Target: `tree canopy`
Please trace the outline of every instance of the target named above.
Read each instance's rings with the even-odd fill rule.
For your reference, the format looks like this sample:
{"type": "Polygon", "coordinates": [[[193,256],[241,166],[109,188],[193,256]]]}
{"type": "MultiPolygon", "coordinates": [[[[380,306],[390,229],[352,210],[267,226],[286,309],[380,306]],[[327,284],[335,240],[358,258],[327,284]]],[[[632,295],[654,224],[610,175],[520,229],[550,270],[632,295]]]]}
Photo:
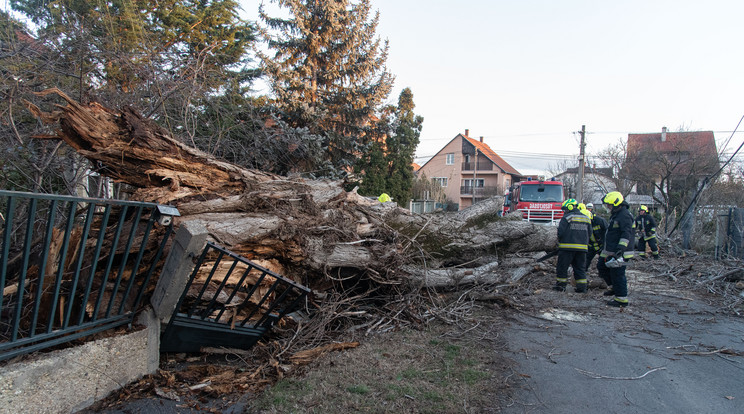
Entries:
{"type": "Polygon", "coordinates": [[[371,149],[365,153],[357,164],[355,170],[361,177],[359,192],[365,195],[378,195],[384,192],[390,195],[396,201],[404,207],[413,195],[412,189],[414,180],[413,165],[415,151],[418,145],[423,122],[423,117],[416,115],[414,111],[413,93],[409,88],[405,88],[400,94],[397,106],[390,106],[386,108],[386,113],[377,125],[383,138],[371,144],[371,149]]]}
{"type": "Polygon", "coordinates": [[[263,71],[269,82],[281,118],[294,127],[308,128],[313,134],[323,135],[323,146],[334,171],[322,171],[322,175],[336,175],[350,170],[356,159],[374,140],[374,125],[378,111],[391,90],[393,78],[386,68],[388,44],[375,37],[379,13],[370,19],[370,0],[279,0],[276,2],[290,14],[288,18],[270,17],[261,9],[260,16],[265,25],[262,29],[262,35],[269,48],[268,52],[260,53],[263,71]]]}

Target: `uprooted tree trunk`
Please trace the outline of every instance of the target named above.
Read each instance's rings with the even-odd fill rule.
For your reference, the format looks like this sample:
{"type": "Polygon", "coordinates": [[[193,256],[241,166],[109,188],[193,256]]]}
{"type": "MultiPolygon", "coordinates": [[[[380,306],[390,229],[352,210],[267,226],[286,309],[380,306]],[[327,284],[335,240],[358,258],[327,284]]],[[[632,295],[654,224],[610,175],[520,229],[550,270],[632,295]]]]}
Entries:
{"type": "Polygon", "coordinates": [[[129,109],[117,112],[97,104],[81,105],[57,90],[49,90],[63,98],[68,104],[45,113],[31,103],[26,104],[35,115],[46,122],[59,124],[58,136],[91,162],[99,173],[135,187],[130,199],[174,205],[181,215],[175,223],[191,220],[201,222],[216,242],[247,258],[260,261],[274,270],[320,291],[339,278],[366,277],[381,284],[400,284],[408,281],[424,285],[439,286],[448,284],[435,271],[447,273],[449,269],[489,267],[483,274],[498,275],[498,262],[508,253],[551,250],[556,243],[555,228],[496,217],[503,200],[497,197],[460,212],[425,215],[413,214],[390,203],[378,203],[343,189],[342,182],[285,177],[247,169],[222,161],[178,141],[161,128],[129,109]]]}

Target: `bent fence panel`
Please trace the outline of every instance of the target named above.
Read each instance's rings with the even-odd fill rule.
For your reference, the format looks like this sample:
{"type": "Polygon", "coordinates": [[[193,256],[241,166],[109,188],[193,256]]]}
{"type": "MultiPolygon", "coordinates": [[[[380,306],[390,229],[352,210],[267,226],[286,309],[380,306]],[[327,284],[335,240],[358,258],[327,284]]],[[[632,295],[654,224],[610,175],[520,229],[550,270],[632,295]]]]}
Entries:
{"type": "Polygon", "coordinates": [[[204,347],[224,347],[246,349],[253,345],[284,316],[300,306],[310,290],[306,287],[273,272],[209,241],[199,258],[173,314],[161,338],[161,352],[198,352],[204,347]]]}
{"type": "Polygon", "coordinates": [[[149,203],[5,191],[0,190],[0,314],[0,361],[71,341],[131,323],[153,285],[153,275],[162,264],[163,252],[172,230],[172,224],[167,215],[179,215],[175,208],[149,203]]]}

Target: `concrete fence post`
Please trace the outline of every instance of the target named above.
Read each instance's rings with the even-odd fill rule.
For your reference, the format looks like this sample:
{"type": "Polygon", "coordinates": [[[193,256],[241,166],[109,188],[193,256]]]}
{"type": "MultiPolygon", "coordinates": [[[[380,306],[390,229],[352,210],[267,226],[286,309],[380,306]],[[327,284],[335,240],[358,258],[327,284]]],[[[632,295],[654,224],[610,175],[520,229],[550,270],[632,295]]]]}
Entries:
{"type": "Polygon", "coordinates": [[[152,306],[163,327],[168,324],[180,297],[195,266],[193,258],[200,255],[205,246],[208,232],[205,226],[199,222],[188,221],[181,224],[176,233],[175,240],[166,261],[151,299],[152,306]]]}

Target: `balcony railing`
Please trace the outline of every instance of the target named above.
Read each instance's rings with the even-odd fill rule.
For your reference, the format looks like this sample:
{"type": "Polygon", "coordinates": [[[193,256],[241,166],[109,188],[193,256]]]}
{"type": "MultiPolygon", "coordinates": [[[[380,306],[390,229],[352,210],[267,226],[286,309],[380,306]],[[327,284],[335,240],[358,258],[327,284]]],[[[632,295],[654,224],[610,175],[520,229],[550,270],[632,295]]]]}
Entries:
{"type": "Polygon", "coordinates": [[[477,170],[480,171],[492,171],[493,169],[493,164],[489,162],[481,162],[477,163],[471,162],[466,162],[462,163],[462,171],[472,171],[476,169],[476,163],[477,165],[477,170]]]}
{"type": "Polygon", "coordinates": [[[500,194],[499,187],[495,186],[486,186],[482,187],[468,186],[460,186],[460,195],[471,195],[477,197],[488,197],[500,194]]]}

